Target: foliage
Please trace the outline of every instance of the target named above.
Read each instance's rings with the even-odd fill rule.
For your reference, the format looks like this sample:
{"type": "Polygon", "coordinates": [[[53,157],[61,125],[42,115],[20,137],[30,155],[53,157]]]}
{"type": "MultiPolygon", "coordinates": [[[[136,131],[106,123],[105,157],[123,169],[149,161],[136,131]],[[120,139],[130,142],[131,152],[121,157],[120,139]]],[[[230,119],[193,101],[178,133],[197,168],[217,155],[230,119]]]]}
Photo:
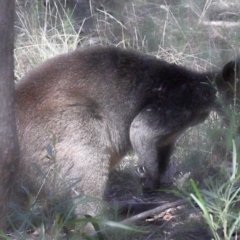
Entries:
{"type": "MultiPolygon", "coordinates": [[[[240,186],[240,169],[239,165],[240,161],[239,153],[240,147],[239,143],[236,144],[239,138],[238,134],[239,120],[238,107],[239,101],[236,95],[237,89],[235,84],[234,89],[235,95],[233,103],[230,108],[225,108],[226,116],[230,124],[226,132],[225,139],[225,144],[226,150],[229,150],[230,142],[232,143],[232,162],[230,166],[226,166],[217,174],[213,177],[208,178],[205,182],[206,184],[206,189],[199,189],[193,179],[189,180],[194,191],[194,195],[192,192],[190,195],[203,212],[203,217],[210,228],[215,239],[218,240],[222,239],[227,240],[234,239],[238,239],[240,224],[240,218],[238,208],[239,208],[240,186]]],[[[238,79],[234,82],[237,83],[238,79]]]]}
{"type": "Polygon", "coordinates": [[[240,184],[240,177],[237,158],[237,154],[235,142],[233,140],[233,152],[232,169],[226,169],[225,174],[225,180],[222,175],[221,177],[209,178],[207,182],[207,189],[199,190],[194,180],[191,180],[191,184],[193,188],[195,194],[189,194],[201,209],[203,213],[203,217],[210,228],[215,240],[221,239],[228,240],[232,239],[234,233],[237,240],[238,236],[238,231],[240,227],[240,218],[238,210],[240,189],[239,182],[240,184]],[[223,239],[221,234],[223,231],[223,239]]]}

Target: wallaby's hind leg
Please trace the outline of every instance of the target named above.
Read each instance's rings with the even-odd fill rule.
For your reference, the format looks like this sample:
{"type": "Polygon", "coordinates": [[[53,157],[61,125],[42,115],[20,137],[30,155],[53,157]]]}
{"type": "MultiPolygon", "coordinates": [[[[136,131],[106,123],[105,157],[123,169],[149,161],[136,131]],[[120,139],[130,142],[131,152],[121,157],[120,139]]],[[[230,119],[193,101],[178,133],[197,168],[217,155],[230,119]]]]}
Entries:
{"type": "Polygon", "coordinates": [[[59,170],[58,174],[65,176],[68,180],[65,186],[70,197],[74,198],[74,203],[78,203],[76,213],[79,216],[83,216],[86,214],[94,216],[102,212],[102,197],[108,179],[110,159],[110,156],[107,152],[102,142],[99,140],[101,136],[97,135],[91,138],[91,146],[85,139],[83,142],[81,135],[77,136],[76,134],[73,140],[66,139],[56,144],[56,165],[59,165],[59,170]],[[84,201],[85,197],[89,198],[84,201]]]}
{"type": "MultiPolygon", "coordinates": [[[[60,201],[60,198],[74,198],[75,203],[79,202],[76,213],[80,216],[87,214],[95,216],[101,212],[101,201],[108,177],[110,161],[111,156],[108,150],[110,145],[109,135],[107,129],[107,125],[103,119],[95,117],[93,113],[95,109],[89,109],[89,106],[81,105],[74,105],[63,110],[57,108],[53,109],[52,114],[49,118],[49,121],[44,125],[45,129],[42,128],[42,125],[33,125],[28,127],[28,134],[31,138],[23,138],[24,134],[21,135],[22,139],[29,143],[33,142],[35,144],[28,144],[22,145],[22,152],[26,152],[26,158],[21,163],[21,174],[20,178],[26,186],[30,183],[34,183],[34,192],[38,192],[42,185],[43,181],[43,175],[47,176],[42,187],[41,193],[45,199],[52,192],[60,201]],[[54,159],[46,158],[47,154],[46,148],[51,144],[54,155],[54,159]],[[96,201],[91,200],[83,202],[81,199],[86,196],[100,199],[96,201]],[[44,174],[37,172],[32,165],[38,165],[44,174]],[[39,141],[39,145],[35,143],[39,141]]],[[[20,144],[24,144],[23,140],[20,144]]]]}

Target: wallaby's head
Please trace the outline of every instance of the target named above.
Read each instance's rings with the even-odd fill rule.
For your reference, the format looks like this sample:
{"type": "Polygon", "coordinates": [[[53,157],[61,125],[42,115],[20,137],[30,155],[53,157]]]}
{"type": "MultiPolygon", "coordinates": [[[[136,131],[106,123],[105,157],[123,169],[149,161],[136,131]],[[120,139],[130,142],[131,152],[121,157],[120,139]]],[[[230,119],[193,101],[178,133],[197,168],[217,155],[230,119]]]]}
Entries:
{"type": "MultiPolygon", "coordinates": [[[[215,74],[215,78],[213,82],[215,85],[218,93],[218,97],[216,99],[215,109],[220,116],[223,117],[223,120],[226,125],[230,125],[230,119],[233,112],[233,108],[239,112],[240,108],[240,81],[239,83],[240,75],[240,57],[238,57],[235,61],[231,61],[226,64],[223,68],[221,72],[216,75],[215,74]],[[236,107],[232,108],[232,106],[236,107]]],[[[237,113],[236,111],[235,114],[237,113]]]]}
{"type": "Polygon", "coordinates": [[[231,61],[224,66],[222,71],[221,80],[216,81],[217,88],[220,94],[224,104],[229,104],[233,103],[233,100],[236,95],[237,100],[240,99],[240,81],[239,83],[240,75],[240,57],[238,57],[235,61],[231,61]]]}

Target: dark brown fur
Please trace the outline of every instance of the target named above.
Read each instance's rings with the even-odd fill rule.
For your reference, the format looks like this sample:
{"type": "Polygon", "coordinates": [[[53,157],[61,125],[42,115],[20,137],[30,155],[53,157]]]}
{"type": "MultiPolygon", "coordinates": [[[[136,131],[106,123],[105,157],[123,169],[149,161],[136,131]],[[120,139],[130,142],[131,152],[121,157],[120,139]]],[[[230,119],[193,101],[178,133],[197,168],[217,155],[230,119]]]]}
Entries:
{"type": "MultiPolygon", "coordinates": [[[[133,147],[143,165],[157,167],[151,176],[156,187],[159,182],[159,178],[166,168],[174,144],[179,135],[188,128],[205,120],[214,105],[215,97],[215,91],[210,82],[215,78],[220,81],[222,73],[198,73],[173,64],[169,64],[156,58],[133,51],[110,47],[95,47],[87,49],[78,50],[68,54],[58,56],[48,60],[32,71],[16,85],[17,106],[17,120],[21,154],[21,159],[19,180],[24,186],[28,186],[30,191],[37,192],[43,184],[40,195],[47,196],[53,187],[57,191],[63,178],[65,182],[65,187],[79,179],[71,190],[64,190],[56,196],[92,196],[101,198],[107,181],[109,172],[122,158],[133,147]],[[45,157],[50,145],[56,157],[56,161],[45,157]],[[36,170],[33,163],[35,163],[40,167],[42,172],[36,170]]],[[[89,203],[84,205],[80,204],[76,213],[95,215],[101,210],[100,203],[89,203]]]]}

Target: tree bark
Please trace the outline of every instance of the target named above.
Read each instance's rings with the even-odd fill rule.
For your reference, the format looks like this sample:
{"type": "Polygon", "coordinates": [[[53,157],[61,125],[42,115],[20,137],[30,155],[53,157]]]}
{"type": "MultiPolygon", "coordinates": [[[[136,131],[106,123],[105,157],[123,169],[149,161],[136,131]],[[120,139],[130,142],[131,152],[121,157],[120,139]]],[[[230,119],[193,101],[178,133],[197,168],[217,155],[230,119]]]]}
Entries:
{"type": "Polygon", "coordinates": [[[19,156],[18,143],[16,131],[15,113],[14,104],[14,62],[13,58],[14,36],[14,20],[15,0],[0,0],[0,230],[4,231],[6,226],[5,223],[8,210],[8,206],[12,190],[12,186],[19,163],[19,156]]]}

